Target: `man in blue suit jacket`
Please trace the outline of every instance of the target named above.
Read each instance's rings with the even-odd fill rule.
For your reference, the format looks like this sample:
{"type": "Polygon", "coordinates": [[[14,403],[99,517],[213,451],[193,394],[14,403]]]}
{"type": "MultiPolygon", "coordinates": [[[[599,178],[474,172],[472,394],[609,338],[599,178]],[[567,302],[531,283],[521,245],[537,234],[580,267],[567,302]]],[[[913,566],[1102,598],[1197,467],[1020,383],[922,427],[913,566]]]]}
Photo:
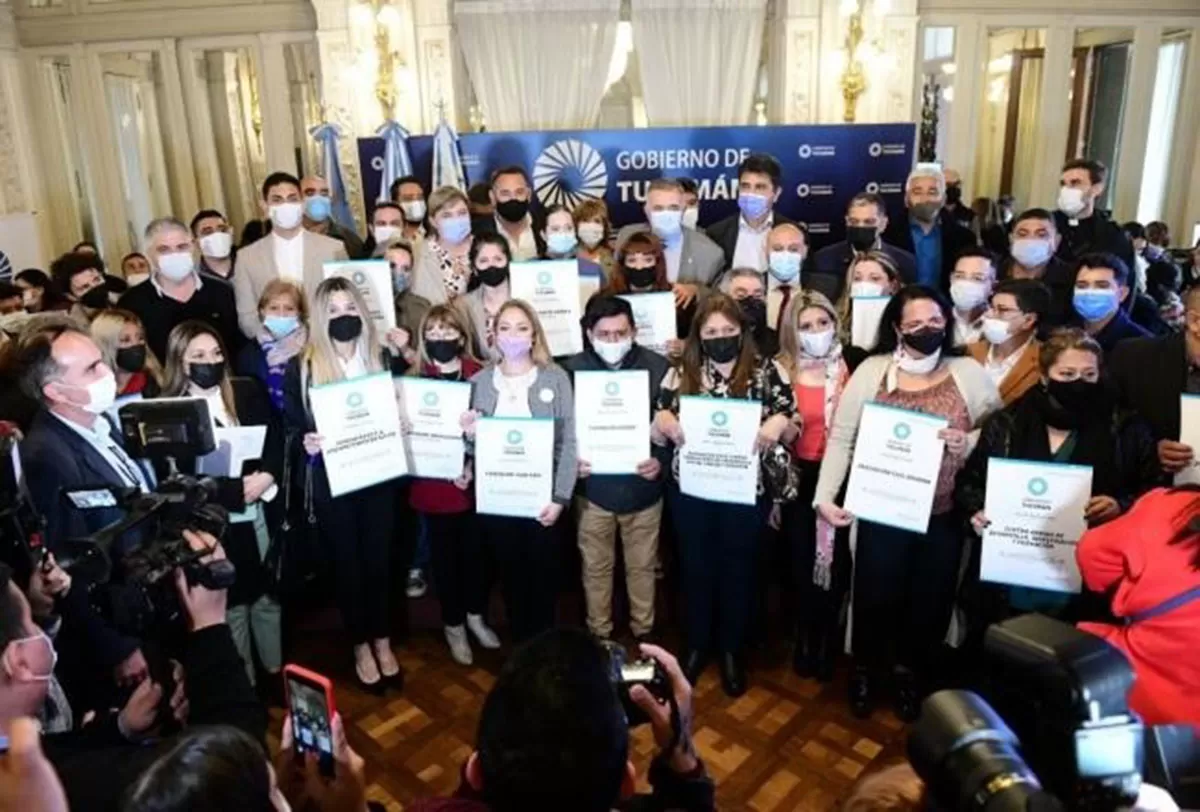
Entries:
{"type": "MultiPolygon", "coordinates": [[[[46,521],[46,539],[51,552],[64,540],[87,536],[124,517],[118,507],[83,511],[75,508],[64,497],[66,491],[109,486],[150,489],[145,474],[121,447],[119,435],[103,414],[115,400],[116,380],[89,336],[76,328],[56,321],[26,332],[17,351],[22,385],[26,395],[41,405],[20,448],[22,468],[34,505],[46,521]]],[[[112,670],[119,683],[137,683],[149,673],[137,641],[121,635],[91,611],[79,620],[85,628],[71,629],[85,642],[97,664],[112,670]]]]}

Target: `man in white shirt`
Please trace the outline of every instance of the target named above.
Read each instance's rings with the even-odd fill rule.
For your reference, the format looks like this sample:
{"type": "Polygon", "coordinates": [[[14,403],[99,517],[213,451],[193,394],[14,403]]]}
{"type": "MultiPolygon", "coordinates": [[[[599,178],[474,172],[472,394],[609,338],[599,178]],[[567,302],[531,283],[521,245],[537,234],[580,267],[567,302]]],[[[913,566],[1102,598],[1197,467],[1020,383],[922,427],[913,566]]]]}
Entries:
{"type": "Polygon", "coordinates": [[[782,190],[782,167],[775,157],[766,153],[752,153],[743,160],[738,170],[738,214],[727,217],[711,225],[706,231],[707,236],[723,250],[727,266],[736,268],[749,267],[764,273],[767,269],[767,244],[768,234],[774,225],[791,221],[774,210],[782,190]]]}
{"type": "Polygon", "coordinates": [[[791,299],[801,288],[801,270],[807,255],[807,235],[801,227],[793,223],[783,223],[770,230],[766,246],[768,261],[767,286],[767,325],[777,331],[791,299]]]}
{"type": "Polygon", "coordinates": [[[956,260],[951,276],[950,294],[953,302],[955,319],[955,342],[958,347],[974,343],[982,337],[983,317],[987,309],[997,277],[997,260],[992,252],[980,246],[969,246],[961,251],[956,260]]]}
{"type": "Polygon", "coordinates": [[[272,224],[271,232],[266,237],[241,248],[237,255],[233,280],[240,329],[249,338],[255,338],[262,330],[258,309],[258,300],[267,284],[277,278],[291,279],[301,284],[310,300],[324,277],[324,263],[347,260],[348,255],[341,241],[305,230],[303,226],[304,211],[299,180],[290,174],[277,172],[269,176],[263,184],[261,208],[272,224]]]}
{"type": "Polygon", "coordinates": [[[503,236],[509,244],[512,260],[516,262],[532,260],[545,255],[545,245],[541,235],[545,226],[535,214],[533,206],[532,184],[524,168],[515,165],[499,168],[492,174],[490,196],[494,211],[492,216],[472,218],[472,231],[477,234],[495,232],[503,236]]]}

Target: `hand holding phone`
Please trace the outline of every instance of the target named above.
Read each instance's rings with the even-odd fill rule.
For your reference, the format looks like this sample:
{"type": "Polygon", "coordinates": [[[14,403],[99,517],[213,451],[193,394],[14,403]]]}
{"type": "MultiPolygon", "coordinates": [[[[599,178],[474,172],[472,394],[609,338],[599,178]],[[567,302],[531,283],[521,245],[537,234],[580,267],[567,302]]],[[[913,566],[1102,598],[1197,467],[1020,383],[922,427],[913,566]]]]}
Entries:
{"type": "Polygon", "coordinates": [[[332,684],[328,678],[297,665],[289,664],[283,670],[295,756],[298,761],[304,761],[307,754],[311,754],[316,758],[321,774],[333,778],[335,769],[333,744],[332,721],[336,712],[332,684]]]}
{"type": "Polygon", "coordinates": [[[294,809],[319,809],[334,812],[358,812],[367,809],[365,767],[363,759],[349,747],[342,719],[336,712],[330,718],[330,728],[333,760],[336,764],[336,775],[323,772],[312,755],[300,755],[298,736],[294,734],[292,715],[285,716],[281,740],[281,748],[274,765],[280,790],[294,809]]]}

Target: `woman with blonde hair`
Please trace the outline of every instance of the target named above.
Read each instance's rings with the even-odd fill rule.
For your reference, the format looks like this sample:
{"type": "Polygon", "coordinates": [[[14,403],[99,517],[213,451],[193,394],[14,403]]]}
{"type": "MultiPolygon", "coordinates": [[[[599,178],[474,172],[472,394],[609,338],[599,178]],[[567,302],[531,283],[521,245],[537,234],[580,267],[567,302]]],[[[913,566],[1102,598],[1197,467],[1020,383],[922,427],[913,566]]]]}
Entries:
{"type": "MultiPolygon", "coordinates": [[[[262,565],[273,530],[283,518],[276,497],[283,466],[283,439],[267,396],[258,382],[248,378],[230,378],[228,359],[220,336],[208,323],[192,319],[175,326],[168,336],[163,397],[199,397],[207,401],[212,418],[218,427],[266,425],[266,432],[261,459],[246,462],[241,471],[219,479],[218,501],[230,512],[228,529],[222,543],[237,572],[236,582],[229,591],[227,617],[233,638],[252,684],[256,680],[250,638],[266,673],[276,679],[282,665],[280,604],[266,593],[265,571],[262,565]]],[[[176,460],[181,469],[196,474],[193,460],[176,460]]]]}
{"type": "MultiPolygon", "coordinates": [[[[842,331],[841,336],[846,344],[850,343],[853,315],[852,305],[854,298],[862,297],[866,298],[888,296],[894,296],[904,284],[897,266],[890,256],[881,251],[870,251],[855,256],[848,265],[841,295],[837,304],[837,311],[842,331]]],[[[861,349],[871,350],[870,345],[861,349]]]]}
{"type": "Polygon", "coordinates": [[[813,497],[833,418],[850,374],[865,353],[842,343],[837,309],[823,294],[801,289],[785,309],[779,332],[780,350],[775,360],[789,375],[797,411],[780,439],[791,448],[799,474],[798,497],[779,507],[776,520],[791,550],[798,617],[798,636],[792,665],[800,676],[814,676],[823,681],[831,680],[836,649],[838,617],[849,576],[848,538],[826,522],[819,520],[813,507],[813,497]]]}
{"type": "Polygon", "coordinates": [[[255,339],[246,343],[238,355],[236,368],[241,375],[254,378],[262,382],[271,398],[271,402],[277,413],[281,413],[283,408],[283,380],[289,361],[303,350],[308,341],[308,307],[303,289],[291,280],[279,278],[268,283],[259,298],[258,310],[263,329],[255,339]]]}
{"type": "Polygon", "coordinates": [[[558,577],[558,552],[554,527],[574,493],[578,467],[572,386],[567,374],[553,363],[545,333],[535,311],[522,300],[511,300],[500,308],[495,318],[495,344],[500,358],[473,376],[472,407],[464,426],[473,437],[475,417],[534,418],[554,420],[554,451],[552,500],[535,519],[488,515],[479,515],[479,530],[496,557],[509,622],[515,641],[524,641],[554,625],[558,577]]]}
{"type": "Polygon", "coordinates": [[[89,327],[92,339],[100,350],[105,363],[113,370],[116,378],[118,397],[139,394],[147,398],[156,397],[162,386],[162,369],[154,354],[147,346],[144,329],[139,318],[128,310],[114,308],[100,312],[89,327]]]}
{"type": "Polygon", "coordinates": [[[434,304],[451,302],[467,292],[471,278],[471,269],[468,256],[472,243],[472,229],[468,200],[465,194],[455,187],[445,186],[433,191],[428,200],[429,220],[433,231],[425,240],[418,244],[413,273],[412,292],[434,304]]]}
{"type": "Polygon", "coordinates": [[[395,521],[395,482],[387,481],[333,498],[321,456],[323,438],[316,431],[309,398],[310,388],[387,371],[399,377],[406,365],[403,359],[387,354],[381,346],[367,306],[354,284],[344,277],[330,277],[317,286],[312,303],[310,341],[303,354],[291,360],[284,379],[285,422],[289,430],[303,435],[306,481],[333,567],[337,597],[342,617],[354,645],[355,673],[361,685],[369,690],[381,687],[383,680],[398,681],[403,679],[390,642],[390,583],[389,556],[395,521]]]}
{"type": "Polygon", "coordinates": [[[590,198],[578,204],[573,213],[579,243],[577,255],[579,259],[599,266],[603,282],[607,284],[615,263],[614,255],[609,243],[611,236],[611,223],[606,205],[603,200],[590,198]]]}

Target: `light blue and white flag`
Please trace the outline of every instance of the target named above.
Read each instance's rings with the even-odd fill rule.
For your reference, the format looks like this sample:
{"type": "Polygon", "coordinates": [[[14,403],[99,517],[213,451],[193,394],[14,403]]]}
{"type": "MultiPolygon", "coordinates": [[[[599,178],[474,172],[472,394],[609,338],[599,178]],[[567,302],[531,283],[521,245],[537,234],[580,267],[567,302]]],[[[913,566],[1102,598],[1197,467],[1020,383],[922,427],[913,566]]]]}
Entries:
{"type": "Polygon", "coordinates": [[[383,139],[384,145],[382,180],[378,201],[388,200],[393,183],[399,178],[412,175],[413,171],[408,145],[409,132],[394,120],[388,120],[376,131],[376,135],[383,139]]]}
{"type": "Polygon", "coordinates": [[[467,188],[465,174],[459,150],[459,137],[443,115],[440,120],[433,137],[432,180],[432,188],[436,189],[445,186],[453,186],[465,192],[467,188]]]}
{"type": "Polygon", "coordinates": [[[311,129],[310,134],[320,146],[321,155],[322,175],[329,184],[332,202],[332,219],[339,225],[352,231],[355,227],[355,221],[347,197],[345,184],[340,166],[338,144],[341,134],[336,125],[326,122],[311,129]]]}

